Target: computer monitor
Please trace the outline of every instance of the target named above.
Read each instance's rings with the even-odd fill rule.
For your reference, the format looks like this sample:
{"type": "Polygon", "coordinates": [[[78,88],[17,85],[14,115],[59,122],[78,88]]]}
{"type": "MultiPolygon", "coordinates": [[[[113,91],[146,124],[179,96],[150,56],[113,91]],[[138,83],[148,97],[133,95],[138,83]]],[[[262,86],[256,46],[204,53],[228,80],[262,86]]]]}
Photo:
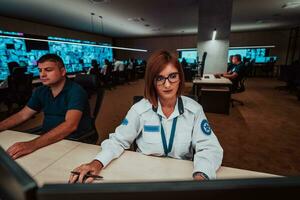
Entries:
{"type": "Polygon", "coordinates": [[[176,200],[189,199],[214,200],[227,199],[234,200],[241,199],[245,200],[262,199],[286,199],[287,196],[291,197],[295,196],[299,196],[300,182],[300,177],[295,178],[279,178],[247,179],[215,180],[198,182],[196,181],[184,181],[162,182],[151,182],[129,183],[109,183],[87,184],[53,184],[45,185],[38,190],[37,194],[38,200],[48,200],[52,199],[59,200],[75,200],[83,199],[87,200],[94,199],[120,199],[141,200],[169,199],[176,200]]]}
{"type": "Polygon", "coordinates": [[[30,175],[26,173],[23,168],[18,165],[5,151],[0,145],[0,199],[7,199],[28,200],[35,199],[36,192],[37,188],[37,184],[36,183],[30,175]]]}
{"type": "Polygon", "coordinates": [[[198,56],[198,51],[196,50],[184,50],[180,52],[180,56],[181,54],[180,58],[185,58],[186,62],[190,64],[194,63],[198,56]]]}
{"type": "Polygon", "coordinates": [[[201,79],[203,76],[204,70],[206,58],[207,56],[207,52],[204,52],[202,56],[202,59],[200,63],[200,74],[199,72],[201,79]]]}

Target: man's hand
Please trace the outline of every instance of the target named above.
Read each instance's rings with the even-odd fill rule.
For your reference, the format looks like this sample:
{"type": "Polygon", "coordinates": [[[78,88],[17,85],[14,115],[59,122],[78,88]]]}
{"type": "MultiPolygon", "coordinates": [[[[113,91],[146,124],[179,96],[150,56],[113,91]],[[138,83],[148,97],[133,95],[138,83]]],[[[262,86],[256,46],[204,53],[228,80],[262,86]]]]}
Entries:
{"type": "Polygon", "coordinates": [[[33,152],[38,149],[37,148],[32,141],[27,141],[29,142],[18,142],[14,144],[10,147],[8,148],[6,152],[14,159],[16,159],[22,156],[29,154],[33,152]]]}
{"type": "Polygon", "coordinates": [[[93,160],[92,162],[85,164],[82,165],[73,170],[75,172],[79,172],[80,174],[81,175],[71,174],[69,179],[69,183],[77,183],[75,182],[82,183],[91,183],[94,179],[91,177],[90,177],[85,180],[85,175],[89,173],[90,174],[94,175],[98,175],[103,167],[102,163],[101,162],[97,160],[93,160]]]}

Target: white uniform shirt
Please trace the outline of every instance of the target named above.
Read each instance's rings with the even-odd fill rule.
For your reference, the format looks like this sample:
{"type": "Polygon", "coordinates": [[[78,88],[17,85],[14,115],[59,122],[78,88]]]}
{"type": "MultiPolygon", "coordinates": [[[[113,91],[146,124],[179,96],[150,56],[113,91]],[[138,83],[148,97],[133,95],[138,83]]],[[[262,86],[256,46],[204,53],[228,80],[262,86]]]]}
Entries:
{"type": "Polygon", "coordinates": [[[164,129],[168,147],[173,121],[173,119],[177,117],[177,123],[173,145],[171,151],[168,156],[173,158],[190,160],[194,159],[194,168],[193,172],[203,172],[211,179],[216,178],[216,172],[221,164],[223,156],[223,150],[213,132],[210,128],[202,108],[197,102],[185,96],[181,96],[177,101],[174,111],[169,118],[166,118],[161,109],[159,101],[157,110],[153,109],[152,105],[148,100],[143,99],[131,107],[121,125],[116,128],[115,133],[110,134],[109,138],[101,143],[102,151],[97,155],[95,159],[100,161],[105,167],[114,159],[119,157],[123,153],[124,149],[129,149],[132,143],[136,138],[136,143],[138,147],[137,151],[146,155],[165,156],[165,153],[161,136],[161,123],[164,129]],[[162,119],[162,124],[160,121],[160,115],[162,119]]]}
{"type": "Polygon", "coordinates": [[[124,71],[125,66],[124,65],[122,61],[115,61],[114,66],[114,70],[112,71],[124,71]]]}

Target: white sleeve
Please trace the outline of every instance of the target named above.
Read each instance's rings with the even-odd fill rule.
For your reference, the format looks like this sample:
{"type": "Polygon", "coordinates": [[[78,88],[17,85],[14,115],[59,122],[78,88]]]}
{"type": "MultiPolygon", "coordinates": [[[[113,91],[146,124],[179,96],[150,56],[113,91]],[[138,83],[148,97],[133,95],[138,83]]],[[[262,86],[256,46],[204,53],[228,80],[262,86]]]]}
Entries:
{"type": "Polygon", "coordinates": [[[132,107],[128,112],[125,119],[123,121],[116,129],[115,131],[116,132],[109,135],[109,139],[104,140],[101,144],[101,148],[102,148],[101,152],[98,153],[95,159],[100,161],[103,165],[104,167],[108,165],[113,159],[117,158],[123,153],[124,149],[129,149],[132,143],[138,135],[139,133],[139,116],[137,112],[132,107]]]}
{"type": "Polygon", "coordinates": [[[216,172],[221,165],[223,156],[223,150],[219,143],[217,138],[210,127],[208,122],[203,111],[202,107],[197,113],[195,122],[193,130],[192,140],[192,144],[195,151],[194,160],[194,169],[193,173],[198,172],[202,172],[206,174],[210,179],[216,179],[216,172]]]}

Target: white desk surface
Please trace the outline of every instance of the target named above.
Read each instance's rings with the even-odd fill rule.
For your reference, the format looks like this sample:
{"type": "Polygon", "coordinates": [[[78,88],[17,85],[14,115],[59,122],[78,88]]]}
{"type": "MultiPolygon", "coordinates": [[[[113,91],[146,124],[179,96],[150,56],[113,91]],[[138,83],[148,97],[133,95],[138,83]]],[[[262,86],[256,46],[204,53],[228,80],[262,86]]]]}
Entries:
{"type": "MultiPolygon", "coordinates": [[[[100,150],[100,146],[81,143],[65,140],[59,142],[39,150],[17,160],[18,163],[36,180],[39,185],[43,185],[45,183],[67,183],[70,174],[70,171],[84,163],[90,162],[100,150]]],[[[183,180],[192,180],[193,161],[191,161],[149,156],[144,155],[140,153],[129,151],[125,151],[120,158],[113,161],[104,169],[99,174],[105,178],[101,181],[96,182],[132,182],[137,181],[141,182],[148,181],[160,181],[183,180]]],[[[221,167],[217,173],[217,179],[240,178],[276,177],[276,175],[226,167],[221,167]]],[[[5,131],[0,134],[0,145],[5,149],[15,142],[28,140],[37,137],[35,135],[12,131],[5,131]]]]}
{"type": "Polygon", "coordinates": [[[215,78],[213,74],[205,74],[204,73],[203,78],[199,79],[201,78],[195,78],[193,81],[194,84],[217,84],[226,85],[230,85],[233,83],[228,79],[223,77],[219,78],[215,78]],[[210,78],[205,78],[207,76],[210,78]]]}

